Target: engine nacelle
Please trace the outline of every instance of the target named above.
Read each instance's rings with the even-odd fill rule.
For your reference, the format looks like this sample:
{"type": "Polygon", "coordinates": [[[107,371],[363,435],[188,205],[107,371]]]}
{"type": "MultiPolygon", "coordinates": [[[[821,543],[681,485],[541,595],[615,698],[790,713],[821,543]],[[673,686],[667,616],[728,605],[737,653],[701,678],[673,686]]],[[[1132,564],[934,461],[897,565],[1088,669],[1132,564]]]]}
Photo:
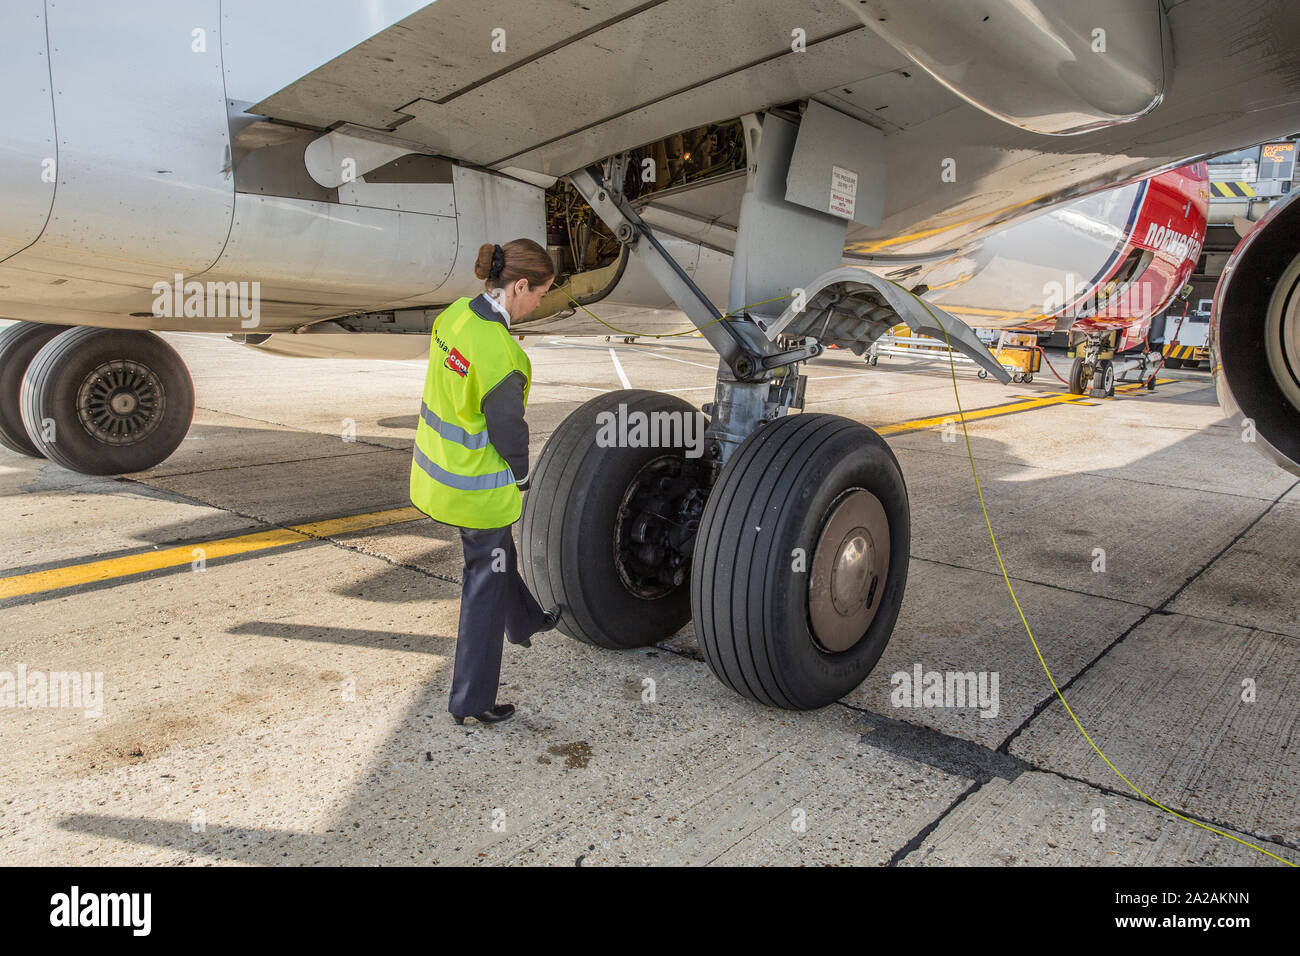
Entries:
{"type": "Polygon", "coordinates": [[[1300,201],[1300,192],[1273,207],[1242,241],[1231,256],[1216,289],[1211,330],[1212,364],[1220,404],[1226,414],[1240,414],[1253,421],[1255,440],[1286,469],[1300,476],[1300,201]]]}

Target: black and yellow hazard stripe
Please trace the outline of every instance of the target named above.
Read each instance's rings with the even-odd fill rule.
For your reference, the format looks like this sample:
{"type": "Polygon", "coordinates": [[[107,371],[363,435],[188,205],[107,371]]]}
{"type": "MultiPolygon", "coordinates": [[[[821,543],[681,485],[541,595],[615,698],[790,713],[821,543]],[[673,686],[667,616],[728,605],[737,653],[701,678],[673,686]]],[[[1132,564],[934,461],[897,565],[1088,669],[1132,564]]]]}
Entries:
{"type": "Polygon", "coordinates": [[[1256,193],[1250,183],[1242,181],[1215,181],[1210,183],[1211,194],[1212,198],[1245,198],[1254,197],[1256,193]]]}
{"type": "Polygon", "coordinates": [[[1209,356],[1209,349],[1204,346],[1185,346],[1166,344],[1162,352],[1166,358],[1185,360],[1207,360],[1209,356]]]}

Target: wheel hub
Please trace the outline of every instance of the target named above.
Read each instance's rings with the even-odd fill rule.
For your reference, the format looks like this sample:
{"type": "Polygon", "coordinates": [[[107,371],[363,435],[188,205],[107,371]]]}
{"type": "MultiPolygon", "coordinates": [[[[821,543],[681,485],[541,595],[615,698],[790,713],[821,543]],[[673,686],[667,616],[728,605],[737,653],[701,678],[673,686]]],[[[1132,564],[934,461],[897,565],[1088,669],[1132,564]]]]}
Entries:
{"type": "Polygon", "coordinates": [[[646,601],[665,597],[685,582],[696,535],[707,495],[702,470],[697,463],[668,454],[650,461],[637,472],[625,491],[615,518],[614,563],[623,584],[632,593],[646,601]]]}
{"type": "Polygon", "coordinates": [[[109,401],[109,406],[114,414],[120,416],[129,416],[137,406],[138,403],[136,397],[130,392],[119,391],[113,394],[109,401]]]}
{"type": "Polygon", "coordinates": [[[86,432],[99,441],[112,445],[128,445],[141,441],[157,428],[163,417],[164,391],[159,377],[149,368],[131,360],[115,360],[100,365],[85,377],[78,391],[76,407],[79,419],[86,432]]]}
{"type": "Polygon", "coordinates": [[[852,530],[841,545],[838,555],[834,562],[831,578],[831,599],[840,614],[848,614],[857,610],[859,606],[866,603],[868,578],[874,562],[874,548],[868,537],[866,529],[859,527],[852,530]]]}
{"type": "Polygon", "coordinates": [[[1300,257],[1297,257],[1288,268],[1272,294],[1266,317],[1265,337],[1266,355],[1274,378],[1283,394],[1296,408],[1300,409],[1300,257]]]}
{"type": "Polygon", "coordinates": [[[889,565],[890,535],[887,515],[877,497],[861,487],[847,490],[831,505],[813,556],[809,584],[809,620],[814,641],[821,649],[830,653],[840,653],[850,649],[864,637],[879,608],[889,565]]]}

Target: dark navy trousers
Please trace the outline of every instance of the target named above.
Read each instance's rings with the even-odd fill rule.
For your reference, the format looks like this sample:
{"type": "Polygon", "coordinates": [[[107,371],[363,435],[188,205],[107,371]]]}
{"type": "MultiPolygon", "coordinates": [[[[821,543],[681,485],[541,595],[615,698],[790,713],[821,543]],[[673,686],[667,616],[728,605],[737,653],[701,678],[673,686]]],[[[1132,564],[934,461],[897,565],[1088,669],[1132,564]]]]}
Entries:
{"type": "Polygon", "coordinates": [[[478,714],[495,706],[503,648],[503,635],[516,645],[529,638],[543,627],[545,612],[529,591],[518,571],[518,560],[510,526],[490,529],[460,528],[465,563],[460,608],[459,627],[449,705],[451,714],[462,717],[478,714]]]}

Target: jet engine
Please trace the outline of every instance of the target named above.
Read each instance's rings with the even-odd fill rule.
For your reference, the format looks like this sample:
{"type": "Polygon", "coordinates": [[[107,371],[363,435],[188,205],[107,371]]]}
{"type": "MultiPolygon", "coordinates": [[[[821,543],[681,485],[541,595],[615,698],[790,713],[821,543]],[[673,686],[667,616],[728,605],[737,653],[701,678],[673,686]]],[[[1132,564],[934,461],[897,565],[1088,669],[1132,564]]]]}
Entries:
{"type": "Polygon", "coordinates": [[[1211,331],[1212,365],[1221,406],[1228,415],[1240,414],[1250,422],[1242,437],[1253,440],[1290,472],[1300,474],[1300,201],[1300,193],[1294,193],[1259,221],[1233,252],[1216,289],[1211,331]]]}

